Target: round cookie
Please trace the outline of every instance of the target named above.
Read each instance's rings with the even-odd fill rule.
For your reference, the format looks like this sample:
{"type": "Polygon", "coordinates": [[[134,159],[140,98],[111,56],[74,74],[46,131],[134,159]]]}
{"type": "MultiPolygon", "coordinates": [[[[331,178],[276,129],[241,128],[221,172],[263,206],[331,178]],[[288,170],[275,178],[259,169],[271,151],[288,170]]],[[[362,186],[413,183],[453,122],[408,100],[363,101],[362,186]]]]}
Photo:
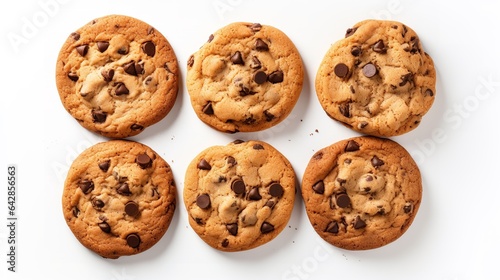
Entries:
{"type": "Polygon", "coordinates": [[[363,136],[340,141],[316,152],[310,161],[305,171],[302,182],[302,195],[305,202],[306,210],[310,222],[319,236],[332,245],[349,250],[361,250],[377,248],[392,242],[401,236],[409,227],[417,214],[422,198],[422,188],[421,177],[418,167],[407,151],[401,146],[392,140],[367,136],[363,136]]]}
{"type": "Polygon", "coordinates": [[[196,156],[187,168],[183,195],[191,226],[201,239],[214,248],[223,251],[240,251],[254,248],[262,245],[274,239],[285,227],[291,215],[295,198],[295,173],[289,161],[278,151],[270,145],[261,141],[249,141],[245,142],[238,140],[225,146],[214,146],[206,149],[196,156]]]}
{"type": "Polygon", "coordinates": [[[89,130],[111,138],[123,138],[139,134],[147,127],[158,122],[168,114],[175,102],[178,89],[178,66],[175,53],[166,38],[157,30],[148,24],[137,19],[121,15],[110,15],[95,19],[72,33],[63,44],[58,56],[56,68],[56,82],[61,101],[67,111],[84,127],[89,130]]]}
{"type": "Polygon", "coordinates": [[[66,222],[77,239],[87,248],[106,258],[117,258],[121,256],[137,254],[148,249],[158,242],[170,225],[176,206],[176,189],[172,172],[168,164],[155,152],[151,148],[136,142],[121,140],[111,140],[111,141],[99,143],[87,149],[78,156],[70,167],[65,183],[62,200],[63,212],[66,222]]]}
{"type": "Polygon", "coordinates": [[[188,59],[187,86],[194,111],[203,122],[220,131],[231,133],[240,132],[251,132],[263,130],[279,123],[287,117],[297,102],[302,90],[304,75],[303,64],[299,53],[292,41],[280,30],[271,26],[252,23],[237,22],[228,25],[220,29],[210,36],[207,42],[188,59]]]}
{"type": "Polygon", "coordinates": [[[409,27],[399,22],[378,20],[367,20],[358,23],[347,30],[345,37],[332,45],[323,59],[317,72],[315,84],[318,99],[326,113],[332,118],[361,133],[377,136],[391,136],[400,135],[410,131],[418,126],[422,118],[432,106],[435,96],[436,73],[432,59],[424,50],[417,34],[409,27]]]}

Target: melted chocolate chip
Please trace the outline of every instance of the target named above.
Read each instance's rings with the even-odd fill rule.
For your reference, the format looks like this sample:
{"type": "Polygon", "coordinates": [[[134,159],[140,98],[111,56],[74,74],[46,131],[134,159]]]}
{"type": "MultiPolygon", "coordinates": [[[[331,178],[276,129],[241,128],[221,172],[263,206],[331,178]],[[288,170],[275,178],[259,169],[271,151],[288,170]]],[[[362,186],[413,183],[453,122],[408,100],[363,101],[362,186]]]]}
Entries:
{"type": "Polygon", "coordinates": [[[327,225],[327,226],[325,230],[325,232],[334,233],[332,234],[337,234],[339,231],[339,226],[337,222],[333,221],[331,222],[327,225]]]}
{"type": "Polygon", "coordinates": [[[74,206],[72,210],[72,213],[74,217],[78,217],[78,216],[80,212],[79,208],[75,206],[74,206]]]}
{"type": "Polygon", "coordinates": [[[264,147],[260,144],[255,144],[254,146],[253,144],[253,149],[256,150],[264,150],[264,147]]]}
{"type": "Polygon", "coordinates": [[[262,39],[258,38],[257,40],[256,38],[255,45],[255,49],[258,51],[268,51],[269,49],[269,47],[267,43],[265,43],[262,39]]]}
{"type": "Polygon", "coordinates": [[[211,202],[210,197],[208,194],[202,194],[197,197],[196,202],[197,206],[203,209],[207,209],[211,206],[211,202]]]}
{"type": "Polygon", "coordinates": [[[138,234],[134,233],[130,234],[126,237],[126,239],[127,243],[129,247],[136,248],[140,246],[141,240],[138,234]]]}
{"type": "Polygon", "coordinates": [[[346,147],[345,148],[345,152],[350,152],[359,150],[360,146],[358,143],[353,140],[349,140],[347,143],[346,147]]]}
{"type": "Polygon", "coordinates": [[[145,128],[141,125],[137,124],[132,124],[130,128],[134,131],[142,130],[145,128]]]}
{"type": "Polygon", "coordinates": [[[228,224],[227,223],[226,228],[231,235],[236,236],[238,232],[238,224],[236,223],[230,223],[232,224],[228,224]]]}
{"type": "Polygon", "coordinates": [[[283,196],[284,192],[284,190],[280,183],[273,183],[269,188],[269,192],[271,196],[275,197],[280,198],[283,196]]]}
{"type": "Polygon", "coordinates": [[[98,223],[99,228],[104,232],[106,233],[110,233],[111,232],[111,228],[107,222],[103,221],[103,222],[98,223]]]}
{"type": "Polygon", "coordinates": [[[254,78],[255,83],[260,84],[262,84],[266,82],[267,80],[267,74],[263,71],[257,71],[254,75],[253,80],[254,78]]]}
{"type": "Polygon", "coordinates": [[[342,208],[346,208],[350,206],[351,203],[350,200],[349,196],[345,193],[340,193],[335,196],[336,202],[337,205],[342,208]]]}
{"type": "Polygon", "coordinates": [[[358,46],[353,46],[351,49],[351,54],[356,57],[361,55],[362,51],[362,49],[358,46]]]}
{"type": "Polygon", "coordinates": [[[351,116],[350,109],[350,103],[343,103],[338,106],[339,108],[340,113],[344,116],[348,118],[352,117],[351,116]]]}
{"type": "Polygon", "coordinates": [[[76,47],[76,51],[82,56],[84,56],[88,53],[89,47],[88,45],[81,45],[76,47]]]}
{"type": "Polygon", "coordinates": [[[152,160],[146,153],[142,153],[138,155],[137,154],[136,160],[135,160],[138,165],[143,169],[145,169],[152,166],[152,160]]]}
{"type": "Polygon", "coordinates": [[[253,187],[248,194],[248,199],[250,200],[257,201],[261,199],[262,199],[262,197],[259,192],[259,188],[257,187],[253,187]]]}
{"type": "Polygon", "coordinates": [[[125,213],[130,216],[133,217],[137,216],[139,213],[139,206],[136,202],[132,201],[130,201],[125,204],[125,213]]]}
{"type": "Polygon", "coordinates": [[[245,182],[239,179],[238,179],[234,181],[233,181],[231,185],[231,188],[237,195],[244,194],[246,190],[245,182]]]}
{"type": "Polygon", "coordinates": [[[413,204],[409,202],[407,202],[403,207],[403,209],[404,213],[408,214],[413,212],[413,204]]]}
{"type": "Polygon", "coordinates": [[[119,185],[116,190],[118,194],[126,196],[130,196],[131,195],[131,191],[130,191],[128,183],[127,184],[126,182],[119,185]]]}
{"type": "Polygon", "coordinates": [[[226,248],[229,244],[229,242],[227,238],[223,240],[221,244],[222,247],[226,248]]]}
{"type": "Polygon", "coordinates": [[[275,116],[267,110],[265,110],[264,113],[266,121],[269,122],[273,120],[274,118],[275,120],[275,116]]]}
{"type": "Polygon", "coordinates": [[[148,56],[153,57],[155,56],[155,44],[153,42],[149,41],[142,43],[142,48],[143,52],[147,54],[148,56]]]}
{"type": "Polygon", "coordinates": [[[108,82],[112,81],[113,77],[114,77],[114,73],[115,73],[113,69],[102,69],[101,72],[101,74],[106,82],[108,82]]]}
{"type": "Polygon", "coordinates": [[[339,77],[339,78],[343,78],[347,77],[349,73],[349,69],[347,65],[343,63],[339,63],[334,67],[334,71],[335,75],[339,77]]]}
{"type": "Polygon", "coordinates": [[[80,188],[84,194],[88,194],[89,193],[94,189],[94,185],[93,181],[87,179],[83,179],[78,182],[79,189],[80,188]]]}
{"type": "Polygon", "coordinates": [[[240,51],[236,51],[230,58],[231,62],[234,64],[240,65],[244,65],[244,61],[240,51]]]}
{"type": "Polygon", "coordinates": [[[325,188],[324,183],[322,180],[317,182],[312,186],[313,191],[317,193],[318,194],[324,194],[325,188]]]}
{"type": "Polygon", "coordinates": [[[212,108],[212,104],[213,103],[209,102],[203,107],[202,111],[203,113],[209,115],[213,115],[214,113],[213,106],[212,108]]]}
{"type": "Polygon", "coordinates": [[[91,203],[94,209],[99,210],[101,210],[105,205],[105,203],[100,199],[95,198],[95,199],[92,200],[91,203]]]}
{"type": "Polygon", "coordinates": [[[107,50],[109,46],[109,42],[105,41],[98,41],[97,43],[97,47],[100,52],[102,53],[107,50]]]}
{"type": "Polygon", "coordinates": [[[413,83],[413,77],[414,77],[412,73],[409,73],[405,74],[400,77],[401,81],[399,84],[399,86],[403,86],[407,84],[409,81],[409,83],[413,83]]]}
{"type": "Polygon", "coordinates": [[[94,124],[95,123],[103,123],[106,121],[107,117],[107,113],[99,109],[93,109],[91,112],[94,124]]]}
{"type": "Polygon", "coordinates": [[[200,159],[202,160],[198,163],[197,167],[202,170],[211,170],[211,165],[204,159],[200,159]]]}
{"type": "Polygon", "coordinates": [[[369,78],[374,77],[377,73],[378,71],[375,65],[371,63],[367,63],[369,64],[364,65],[362,69],[362,73],[367,77],[369,78]]]}
{"type": "Polygon", "coordinates": [[[373,51],[381,54],[385,54],[387,51],[387,49],[383,41],[382,40],[378,40],[373,46],[372,44],[372,49],[373,51]]]}
{"type": "Polygon", "coordinates": [[[267,222],[263,222],[260,229],[261,233],[265,234],[270,232],[274,231],[274,225],[271,224],[267,222]]]}

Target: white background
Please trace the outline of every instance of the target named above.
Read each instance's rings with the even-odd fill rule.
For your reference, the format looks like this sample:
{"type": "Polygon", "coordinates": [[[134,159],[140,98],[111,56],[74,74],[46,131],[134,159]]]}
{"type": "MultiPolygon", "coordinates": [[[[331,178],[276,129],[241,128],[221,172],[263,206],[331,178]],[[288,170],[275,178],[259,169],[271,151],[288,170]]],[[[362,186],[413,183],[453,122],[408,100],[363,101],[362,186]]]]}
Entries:
{"type": "Polygon", "coordinates": [[[35,1],[2,1],[0,5],[1,36],[0,161],[0,279],[95,279],[118,280],[143,279],[329,279],[347,277],[351,279],[498,279],[498,252],[500,248],[499,159],[500,74],[498,5],[491,1],[468,2],[383,0],[379,1],[273,1],[227,0],[170,1],[39,0],[35,1]],[[181,195],[186,167],[194,156],[209,146],[226,144],[235,139],[257,139],[268,141],[290,159],[300,181],[308,161],[315,151],[339,140],[359,135],[328,118],[319,105],[314,88],[316,70],[331,44],[344,36],[346,29],[357,22],[368,18],[391,19],[405,23],[419,34],[425,50],[433,57],[437,71],[436,102],[416,130],[392,139],[400,143],[413,155],[421,170],[424,191],[422,204],[414,223],[400,239],[382,248],[366,251],[345,251],[329,245],[316,235],[306,216],[303,203],[298,195],[289,226],[273,241],[253,250],[235,253],[219,252],[206,245],[189,226],[181,195]],[[124,14],[146,21],[166,36],[176,52],[180,66],[182,81],[176,104],[168,116],[133,139],[152,147],[172,166],[179,193],[177,210],[168,232],[152,249],[138,255],[112,260],[103,259],[80,245],[65,223],[61,208],[62,188],[67,169],[75,157],[84,149],[105,139],[83,129],[62,107],[55,85],[55,65],[59,49],[70,33],[94,18],[109,14],[124,14]],[[289,117],[278,126],[259,133],[221,134],[201,123],[192,110],[184,82],[187,60],[207,39],[212,32],[233,21],[257,22],[274,26],[285,32],[294,42],[302,56],[306,71],[304,88],[298,103],[289,117]],[[16,274],[7,271],[7,177],[7,164],[16,164],[18,169],[17,215],[18,219],[16,274]]]}

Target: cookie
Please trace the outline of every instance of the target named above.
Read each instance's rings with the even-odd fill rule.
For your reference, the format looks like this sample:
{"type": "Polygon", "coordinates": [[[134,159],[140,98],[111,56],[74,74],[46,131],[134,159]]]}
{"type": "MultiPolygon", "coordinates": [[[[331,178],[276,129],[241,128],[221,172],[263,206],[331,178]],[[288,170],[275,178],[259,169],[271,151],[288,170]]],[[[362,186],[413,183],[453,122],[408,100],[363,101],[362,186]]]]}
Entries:
{"type": "Polygon", "coordinates": [[[295,173],[289,161],[278,151],[270,145],[261,141],[249,141],[245,142],[237,140],[225,146],[213,146],[206,149],[196,156],[189,165],[186,172],[183,196],[188,215],[190,225],[203,241],[212,247],[222,251],[241,251],[251,249],[262,245],[274,239],[285,227],[291,215],[295,198],[295,173]]]}
{"type": "Polygon", "coordinates": [[[157,30],[143,21],[123,15],[110,15],[93,20],[69,35],[59,52],[56,69],[56,83],[61,101],[65,109],[84,127],[89,130],[110,138],[123,138],[136,135],[165,117],[174,105],[178,90],[178,66],[175,53],[166,38],[157,30]]]}
{"type": "Polygon", "coordinates": [[[321,62],[316,76],[315,85],[317,96],[322,107],[330,117],[363,134],[386,137],[404,134],[416,128],[433,104],[435,97],[436,72],[432,58],[423,50],[421,42],[414,30],[399,22],[379,20],[367,20],[358,23],[347,30],[345,37],[332,45],[321,62]]]}
{"type": "Polygon", "coordinates": [[[169,166],[155,151],[141,143],[123,140],[111,140],[107,142],[99,143],[89,148],[80,154],[71,165],[64,186],[62,201],[64,217],[69,227],[77,239],[86,247],[103,257],[113,259],[122,256],[137,254],[148,249],[158,242],[168,229],[176,208],[176,188],[172,172],[169,166]]]}
{"type": "Polygon", "coordinates": [[[299,53],[292,41],[280,30],[268,25],[237,22],[228,25],[213,33],[202,47],[189,58],[187,74],[187,87],[193,109],[200,120],[217,130],[230,133],[260,131],[273,126],[285,119],[290,113],[298,100],[303,87],[304,71],[302,61],[299,53]]]}
{"type": "Polygon", "coordinates": [[[422,197],[422,188],[421,177],[418,167],[407,151],[397,143],[388,139],[363,136],[340,141],[322,149],[315,153],[308,164],[303,177],[301,190],[309,220],[319,236],[329,243],[340,248],[351,250],[362,250],[378,248],[396,240],[410,227],[418,211],[422,197]]]}

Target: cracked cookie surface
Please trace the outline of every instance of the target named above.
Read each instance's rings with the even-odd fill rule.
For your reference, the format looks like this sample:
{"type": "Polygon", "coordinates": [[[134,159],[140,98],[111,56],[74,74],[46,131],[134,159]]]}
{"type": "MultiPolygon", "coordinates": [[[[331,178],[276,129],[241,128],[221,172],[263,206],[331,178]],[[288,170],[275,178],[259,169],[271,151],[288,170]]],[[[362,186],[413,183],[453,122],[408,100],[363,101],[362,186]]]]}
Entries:
{"type": "Polygon", "coordinates": [[[289,161],[273,147],[261,141],[251,141],[243,142],[238,140],[225,146],[213,146],[203,151],[194,158],[186,171],[183,197],[188,214],[189,223],[194,230],[207,244],[221,251],[242,251],[260,246],[274,239],[285,227],[291,215],[295,198],[295,173],[289,161]]]}
{"type": "Polygon", "coordinates": [[[434,102],[435,96],[436,73],[432,59],[423,49],[420,40],[414,30],[399,22],[378,20],[367,20],[358,23],[347,30],[345,37],[332,45],[323,59],[317,72],[315,84],[318,99],[326,113],[332,118],[361,133],[377,136],[391,136],[400,135],[415,129],[419,124],[434,102]]]}
{"type": "Polygon", "coordinates": [[[176,207],[176,188],[172,172],[168,164],[150,148],[140,143],[122,140],[112,140],[94,145],[83,152],[77,157],[71,166],[65,182],[62,200],[63,212],[66,222],[77,239],[87,248],[106,258],[113,258],[140,253],[148,249],[158,242],[168,229],[176,207]]]}
{"type": "Polygon", "coordinates": [[[56,82],[61,101],[67,111],[85,128],[110,138],[123,138],[139,134],[147,127],[157,123],[169,113],[175,102],[178,89],[178,66],[175,54],[167,39],[157,30],[143,21],[123,15],[111,15],[95,19],[69,35],[59,53],[56,68],[56,82]]]}
{"type": "Polygon", "coordinates": [[[281,31],[271,26],[252,23],[237,22],[228,25],[216,31],[202,47],[189,58],[187,76],[187,86],[194,111],[203,122],[220,131],[232,133],[258,131],[268,128],[277,124],[287,117],[295,105],[302,90],[304,75],[302,60],[293,42],[281,31]]]}
{"type": "Polygon", "coordinates": [[[344,249],[355,250],[361,250],[377,248],[392,242],[402,236],[412,223],[420,205],[422,196],[422,188],[421,177],[418,167],[409,154],[404,148],[392,140],[367,136],[363,136],[340,141],[315,153],[308,164],[303,177],[301,190],[310,222],[317,233],[325,240],[331,244],[344,249]]]}

